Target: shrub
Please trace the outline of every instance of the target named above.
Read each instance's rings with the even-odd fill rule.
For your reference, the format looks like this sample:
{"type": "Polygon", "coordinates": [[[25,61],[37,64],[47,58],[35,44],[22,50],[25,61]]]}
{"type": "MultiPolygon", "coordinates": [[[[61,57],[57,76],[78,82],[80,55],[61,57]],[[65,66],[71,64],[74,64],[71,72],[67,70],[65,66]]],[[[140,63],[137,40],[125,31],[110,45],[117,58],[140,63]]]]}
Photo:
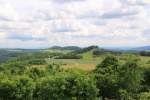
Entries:
{"type": "Polygon", "coordinates": [[[143,51],[139,53],[141,54],[139,55],[144,56],[150,56],[150,52],[146,51],[143,51]]]}
{"type": "Polygon", "coordinates": [[[46,61],[43,59],[32,59],[34,60],[30,60],[29,63],[29,64],[34,65],[42,65],[46,64],[46,61]]]}
{"type": "Polygon", "coordinates": [[[94,72],[96,78],[97,84],[97,88],[101,90],[99,93],[100,96],[102,96],[102,99],[105,100],[105,98],[121,100],[133,100],[138,98],[139,91],[141,90],[141,83],[143,80],[142,69],[141,71],[140,65],[136,59],[131,59],[124,64],[122,65],[120,65],[118,60],[114,57],[108,56],[110,57],[106,57],[102,62],[102,63],[97,66],[95,71],[94,72]],[[122,99],[125,98],[127,99],[122,99]]]}
{"type": "Polygon", "coordinates": [[[56,75],[43,78],[39,80],[38,79],[37,87],[35,93],[35,97],[36,97],[41,100],[59,100],[63,98],[65,100],[92,100],[96,99],[97,94],[97,90],[95,82],[93,78],[89,76],[84,74],[77,71],[71,71],[67,72],[61,72],[56,74],[56,75]]]}
{"type": "Polygon", "coordinates": [[[144,92],[140,94],[140,96],[139,100],[150,100],[150,92],[144,92]]]}
{"type": "Polygon", "coordinates": [[[128,61],[124,64],[120,70],[120,77],[119,75],[120,80],[120,84],[122,88],[127,89],[127,91],[133,93],[137,93],[141,86],[140,86],[143,79],[142,70],[140,69],[140,65],[137,61],[133,60],[129,60],[131,61],[128,61]]]}
{"type": "Polygon", "coordinates": [[[57,57],[54,59],[80,59],[81,57],[81,56],[71,53],[67,54],[64,54],[57,57]]]}
{"type": "Polygon", "coordinates": [[[1,79],[0,82],[0,99],[3,100],[32,100],[32,96],[34,87],[34,85],[31,79],[27,77],[22,77],[19,79],[1,79]]]}
{"type": "Polygon", "coordinates": [[[146,69],[144,71],[144,80],[143,85],[145,86],[145,90],[150,89],[150,68],[146,69]]]}
{"type": "Polygon", "coordinates": [[[0,83],[0,99],[3,100],[10,100],[15,98],[14,94],[15,96],[15,91],[17,86],[16,85],[16,81],[13,81],[5,79],[4,81],[4,79],[2,80],[1,78],[0,83]]]}
{"type": "Polygon", "coordinates": [[[31,68],[27,74],[28,74],[30,78],[35,79],[39,79],[37,78],[44,77],[46,75],[46,71],[42,69],[36,68],[31,68]]]}
{"type": "Polygon", "coordinates": [[[102,55],[106,53],[106,51],[102,50],[94,50],[93,53],[94,56],[97,56],[102,55]]]}
{"type": "Polygon", "coordinates": [[[105,58],[102,62],[102,63],[97,66],[95,71],[94,72],[95,76],[97,80],[96,79],[97,83],[97,88],[102,91],[99,92],[100,97],[101,95],[103,99],[108,98],[112,99],[115,98],[116,98],[118,89],[118,68],[119,64],[118,60],[115,57],[109,56],[105,58]]]}

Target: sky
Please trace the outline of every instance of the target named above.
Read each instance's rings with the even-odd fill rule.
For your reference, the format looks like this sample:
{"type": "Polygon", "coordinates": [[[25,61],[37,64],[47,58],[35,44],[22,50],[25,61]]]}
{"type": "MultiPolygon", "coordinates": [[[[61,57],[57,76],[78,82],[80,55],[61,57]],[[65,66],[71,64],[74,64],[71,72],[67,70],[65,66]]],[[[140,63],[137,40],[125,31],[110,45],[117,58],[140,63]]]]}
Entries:
{"type": "Polygon", "coordinates": [[[129,47],[150,45],[150,0],[0,0],[0,48],[43,48],[52,46],[56,45],[63,46],[82,46],[97,45],[101,47],[129,47]]]}

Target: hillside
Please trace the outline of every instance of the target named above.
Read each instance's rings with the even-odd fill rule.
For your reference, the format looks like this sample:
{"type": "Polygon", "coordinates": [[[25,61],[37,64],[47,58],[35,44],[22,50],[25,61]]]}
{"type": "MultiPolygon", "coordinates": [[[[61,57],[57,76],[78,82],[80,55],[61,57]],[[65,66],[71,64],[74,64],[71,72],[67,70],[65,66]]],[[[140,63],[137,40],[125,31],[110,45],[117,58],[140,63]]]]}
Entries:
{"type": "Polygon", "coordinates": [[[131,50],[138,51],[146,51],[150,50],[150,46],[145,46],[141,47],[134,48],[131,50]]]}
{"type": "Polygon", "coordinates": [[[81,55],[83,59],[91,59],[99,57],[103,55],[110,54],[121,54],[121,52],[117,51],[105,50],[107,49],[100,48],[97,46],[88,46],[90,47],[86,47],[79,50],[73,51],[72,53],[79,55],[81,55]]]}
{"type": "Polygon", "coordinates": [[[73,51],[73,53],[80,54],[85,53],[94,49],[99,49],[99,47],[97,46],[88,46],[90,47],[86,47],[78,50],[73,51]]]}

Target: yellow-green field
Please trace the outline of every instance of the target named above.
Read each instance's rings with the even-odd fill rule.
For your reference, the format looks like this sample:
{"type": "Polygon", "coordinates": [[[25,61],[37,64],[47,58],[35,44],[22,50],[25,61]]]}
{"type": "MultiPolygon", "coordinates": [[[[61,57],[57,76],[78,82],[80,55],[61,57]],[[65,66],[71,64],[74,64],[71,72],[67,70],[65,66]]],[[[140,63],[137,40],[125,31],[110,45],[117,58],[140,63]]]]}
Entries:
{"type": "MultiPolygon", "coordinates": [[[[88,71],[95,69],[96,65],[98,65],[105,57],[104,56],[95,58],[90,57],[90,59],[85,58],[87,59],[47,59],[48,64],[57,64],[66,69],[67,68],[77,68],[82,69],[88,71]]],[[[149,60],[150,62],[150,57],[147,57],[139,56],[136,58],[138,58],[142,66],[142,67],[149,68],[150,68],[150,64],[149,60]]],[[[117,56],[117,57],[121,62],[125,62],[127,60],[131,58],[127,56],[124,56],[120,55],[122,56],[117,56]]]]}
{"type": "Polygon", "coordinates": [[[52,59],[48,60],[48,63],[51,64],[57,64],[66,69],[67,68],[77,68],[89,71],[89,70],[93,70],[96,66],[98,64],[101,62],[101,59],[93,59],[89,60],[79,59],[52,59]]]}

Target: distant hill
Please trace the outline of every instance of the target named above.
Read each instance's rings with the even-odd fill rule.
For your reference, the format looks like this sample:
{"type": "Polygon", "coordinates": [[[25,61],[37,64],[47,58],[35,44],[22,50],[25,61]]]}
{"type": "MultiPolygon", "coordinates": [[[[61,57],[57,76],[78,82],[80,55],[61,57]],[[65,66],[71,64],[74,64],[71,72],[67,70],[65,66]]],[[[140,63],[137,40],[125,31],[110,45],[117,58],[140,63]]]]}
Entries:
{"type": "Polygon", "coordinates": [[[146,51],[150,50],[150,46],[142,46],[144,47],[139,47],[131,49],[131,50],[138,51],[146,51]]]}
{"type": "Polygon", "coordinates": [[[0,49],[0,63],[2,63],[6,61],[10,58],[15,56],[16,54],[16,52],[13,52],[8,50],[0,49]]]}
{"type": "Polygon", "coordinates": [[[80,48],[80,49],[73,52],[74,53],[78,54],[85,53],[94,49],[99,49],[99,47],[97,46],[88,46],[90,47],[80,48]]]}
{"type": "Polygon", "coordinates": [[[100,48],[97,46],[88,46],[90,47],[83,48],[79,50],[73,51],[72,53],[83,55],[84,58],[88,58],[97,57],[101,55],[108,54],[108,53],[111,54],[109,53],[114,54],[119,54],[122,52],[117,51],[105,50],[107,49],[100,48]]]}
{"type": "Polygon", "coordinates": [[[0,63],[3,63],[10,59],[15,58],[17,58],[19,56],[24,55],[22,54],[26,55],[26,53],[37,53],[35,52],[39,53],[41,51],[38,49],[18,49],[20,48],[11,49],[5,48],[7,49],[0,49],[0,63]]]}

